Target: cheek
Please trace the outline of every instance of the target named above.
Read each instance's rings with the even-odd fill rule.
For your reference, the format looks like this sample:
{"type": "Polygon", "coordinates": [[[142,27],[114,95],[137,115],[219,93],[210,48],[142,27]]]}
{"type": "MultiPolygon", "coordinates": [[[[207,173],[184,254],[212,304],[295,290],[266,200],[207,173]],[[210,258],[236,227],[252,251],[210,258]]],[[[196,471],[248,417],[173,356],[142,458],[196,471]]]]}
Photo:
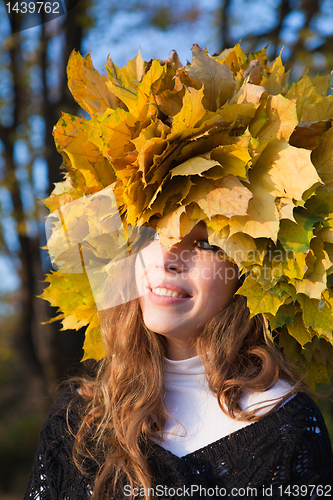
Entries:
{"type": "Polygon", "coordinates": [[[163,263],[163,253],[162,246],[158,243],[152,243],[138,253],[135,263],[135,281],[139,296],[147,293],[147,288],[152,282],[157,287],[164,279],[165,275],[165,271],[163,263]]]}
{"type": "Polygon", "coordinates": [[[238,268],[228,262],[221,262],[223,263],[218,263],[210,269],[210,274],[207,272],[207,267],[202,276],[207,278],[203,280],[203,290],[206,296],[215,307],[225,307],[231,300],[238,286],[238,268]]]}
{"type": "Polygon", "coordinates": [[[135,282],[139,298],[142,294],[143,295],[144,291],[145,277],[146,271],[142,265],[140,257],[140,253],[139,253],[136,259],[135,266],[135,282]]]}

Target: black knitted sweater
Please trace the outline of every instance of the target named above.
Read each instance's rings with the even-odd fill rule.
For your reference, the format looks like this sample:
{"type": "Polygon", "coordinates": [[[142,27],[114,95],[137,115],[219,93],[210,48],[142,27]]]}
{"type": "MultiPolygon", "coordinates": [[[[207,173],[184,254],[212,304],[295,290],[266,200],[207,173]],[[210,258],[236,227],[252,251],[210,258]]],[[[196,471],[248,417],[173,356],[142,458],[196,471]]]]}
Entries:
{"type": "MultiPolygon", "coordinates": [[[[155,479],[148,498],[168,499],[243,498],[278,499],[324,499],[333,498],[333,456],[327,429],[319,409],[307,395],[299,393],[272,414],[211,444],[180,458],[154,443],[149,446],[149,463],[155,479]]],[[[52,407],[40,434],[37,453],[24,500],[87,500],[92,494],[95,470],[92,466],[90,476],[83,476],[73,463],[72,452],[74,438],[69,429],[77,429],[83,401],[74,388],[67,388],[58,398],[52,407]]],[[[116,494],[117,499],[129,499],[130,489],[125,484],[123,489],[116,494]]],[[[143,489],[134,491],[138,499],[143,497],[143,489]]]]}

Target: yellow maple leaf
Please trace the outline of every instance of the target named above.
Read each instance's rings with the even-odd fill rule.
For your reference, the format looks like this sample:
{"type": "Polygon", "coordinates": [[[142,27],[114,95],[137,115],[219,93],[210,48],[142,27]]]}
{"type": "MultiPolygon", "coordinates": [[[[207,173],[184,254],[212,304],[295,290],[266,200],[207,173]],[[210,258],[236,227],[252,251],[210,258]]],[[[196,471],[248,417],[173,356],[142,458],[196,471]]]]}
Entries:
{"type": "Polygon", "coordinates": [[[260,176],[271,186],[270,191],[276,197],[284,197],[298,200],[302,200],[303,194],[311,188],[315,189],[321,182],[321,180],[316,171],[310,159],[310,151],[303,149],[295,148],[291,146],[284,140],[274,140],[269,143],[257,161],[255,167],[256,170],[260,170],[260,176]]]}
{"type": "Polygon", "coordinates": [[[158,61],[154,60],[151,64],[149,69],[143,76],[137,90],[138,92],[138,109],[144,105],[152,98],[154,99],[155,94],[161,84],[162,77],[164,76],[166,71],[165,67],[158,61]],[[141,106],[139,105],[141,101],[141,106]]]}
{"type": "Polygon", "coordinates": [[[181,240],[180,222],[180,218],[182,214],[184,214],[186,210],[184,206],[180,206],[167,214],[163,218],[158,221],[156,228],[159,234],[163,234],[165,236],[173,239],[174,240],[181,240]]]}
{"type": "Polygon", "coordinates": [[[194,128],[197,123],[202,119],[206,112],[202,104],[204,89],[202,88],[198,90],[193,88],[185,89],[185,94],[183,100],[183,104],[180,112],[176,114],[173,118],[172,129],[172,133],[176,134],[185,130],[189,128],[194,128]]]}
{"type": "Polygon", "coordinates": [[[82,361],[89,359],[93,359],[98,360],[102,359],[105,355],[105,348],[102,339],[101,333],[100,322],[96,313],[92,319],[85,333],[85,338],[83,347],[84,355],[82,361]]]}
{"type": "Polygon", "coordinates": [[[333,96],[332,94],[328,96],[311,95],[306,101],[305,99],[302,109],[302,121],[306,123],[311,122],[323,121],[332,119],[333,115],[333,96]]]}
{"type": "Polygon", "coordinates": [[[252,193],[235,177],[230,175],[215,182],[203,178],[195,180],[189,194],[184,200],[185,204],[196,202],[209,218],[215,215],[221,214],[227,217],[231,217],[236,214],[246,214],[249,200],[252,198],[252,193]]]}
{"type": "Polygon", "coordinates": [[[130,80],[140,82],[145,74],[146,64],[142,57],[140,49],[138,53],[133,59],[129,60],[126,66],[127,74],[130,75],[130,80]]]}
{"type": "Polygon", "coordinates": [[[259,104],[262,96],[266,96],[268,95],[266,90],[264,86],[255,85],[245,81],[238,91],[229,101],[230,104],[248,104],[252,103],[255,104],[259,104]]]}
{"type": "Polygon", "coordinates": [[[74,50],[71,54],[67,66],[68,86],[74,98],[83,109],[92,115],[96,113],[101,114],[108,108],[116,109],[119,105],[119,101],[115,95],[107,88],[107,77],[104,75],[100,75],[98,71],[94,68],[91,60],[90,53],[84,58],[79,53],[74,50]]]}
{"type": "Polygon", "coordinates": [[[250,309],[251,317],[255,316],[256,314],[269,312],[274,315],[277,311],[281,304],[280,300],[277,296],[272,293],[272,290],[265,291],[262,287],[257,280],[253,279],[251,275],[250,275],[245,278],[243,285],[237,290],[236,294],[246,296],[249,309],[250,309]]]}
{"type": "MultiPolygon", "coordinates": [[[[216,233],[212,234],[210,239],[213,244],[220,246],[225,253],[239,266],[237,267],[244,269],[244,268],[249,260],[253,264],[255,254],[258,257],[257,247],[253,239],[249,235],[242,233],[237,233],[230,236],[225,232],[221,231],[222,226],[220,223],[220,232],[218,232],[218,227],[215,229],[216,233]]],[[[209,228],[209,223],[207,223],[207,224],[209,228]]]]}
{"type": "Polygon", "coordinates": [[[298,279],[302,279],[304,276],[308,268],[306,262],[306,253],[300,252],[284,252],[280,250],[282,249],[277,249],[273,254],[271,262],[272,271],[275,276],[286,276],[291,279],[297,278],[298,279]]]}
{"type": "Polygon", "coordinates": [[[311,248],[306,257],[306,262],[308,269],[307,273],[302,281],[294,280],[292,281],[298,293],[303,293],[312,298],[320,300],[323,292],[326,288],[327,284],[327,270],[332,267],[332,263],[325,249],[324,242],[318,235],[311,240],[311,248]]]}
{"type": "Polygon", "coordinates": [[[281,93],[285,85],[288,78],[288,75],[285,74],[285,68],[282,62],[281,55],[279,55],[275,60],[270,70],[270,74],[262,79],[261,84],[271,95],[276,95],[281,93]]]}
{"type": "Polygon", "coordinates": [[[292,324],[287,324],[287,328],[290,335],[297,340],[298,343],[303,347],[306,343],[311,342],[312,338],[314,337],[314,333],[310,332],[308,328],[305,327],[302,317],[302,313],[296,313],[292,324]]]}
{"type": "Polygon", "coordinates": [[[221,116],[220,121],[222,126],[227,127],[248,126],[252,119],[255,115],[258,107],[258,104],[249,103],[245,102],[238,104],[233,104],[232,100],[222,106],[217,113],[221,116]]]}
{"type": "Polygon", "coordinates": [[[71,168],[80,171],[84,177],[86,187],[95,187],[102,189],[115,181],[116,178],[112,169],[107,161],[94,144],[88,140],[88,134],[85,128],[83,121],[77,119],[73,122],[70,115],[64,115],[60,121],[60,125],[55,126],[54,133],[58,146],[60,152],[65,152],[71,163],[71,168]]]}
{"type": "Polygon", "coordinates": [[[88,279],[86,273],[63,273],[58,272],[47,275],[46,280],[50,285],[44,290],[41,296],[45,300],[49,301],[51,305],[58,307],[60,311],[67,315],[73,316],[72,321],[72,328],[76,329],[80,329],[79,323],[85,319],[87,325],[96,313],[96,308],[94,299],[90,288],[88,279]]]}
{"type": "Polygon", "coordinates": [[[144,68],[144,64],[142,60],[140,52],[139,52],[138,56],[128,63],[126,67],[118,68],[110,58],[108,58],[106,67],[109,78],[106,84],[110,91],[120,99],[126,106],[129,111],[132,112],[136,109],[137,103],[137,88],[143,74],[144,68]]]}
{"type": "Polygon", "coordinates": [[[245,62],[246,58],[246,54],[243,52],[240,42],[232,48],[224,50],[221,54],[214,58],[228,65],[228,66],[233,72],[235,77],[245,62]]]}
{"type": "Polygon", "coordinates": [[[312,160],[321,178],[325,185],[322,189],[332,194],[333,190],[333,128],[331,128],[321,136],[321,144],[313,151],[312,156],[312,160]]]}
{"type": "Polygon", "coordinates": [[[253,195],[253,199],[249,201],[247,212],[248,216],[235,216],[230,219],[230,236],[241,231],[255,238],[268,237],[276,241],[279,229],[279,214],[275,202],[275,196],[267,189],[267,185],[262,177],[259,169],[255,169],[249,172],[250,188],[253,195]]]}
{"type": "Polygon", "coordinates": [[[292,279],[291,282],[295,288],[297,293],[306,295],[312,299],[316,299],[321,300],[322,294],[325,290],[327,286],[326,282],[326,278],[325,269],[321,262],[317,261],[315,266],[313,268],[312,272],[308,272],[306,276],[302,280],[292,279]]]}
{"type": "Polygon", "coordinates": [[[116,111],[108,110],[102,115],[94,118],[84,123],[84,127],[88,134],[88,139],[97,146],[101,153],[108,158],[116,157],[122,154],[125,148],[129,143],[132,138],[132,134],[130,128],[136,124],[131,114],[128,113],[120,108],[119,107],[116,111]]]}
{"type": "Polygon", "coordinates": [[[289,90],[285,96],[289,99],[296,99],[296,105],[298,120],[304,122],[309,121],[303,117],[303,108],[307,109],[306,104],[307,100],[311,97],[318,98],[318,94],[326,94],[329,88],[329,75],[322,76],[318,76],[312,79],[309,78],[308,75],[304,75],[298,82],[294,82],[289,90]]]}
{"type": "Polygon", "coordinates": [[[247,148],[239,144],[230,145],[220,146],[211,151],[211,156],[212,160],[216,160],[220,163],[223,168],[223,175],[232,175],[244,180],[248,179],[247,178],[247,172],[249,165],[251,161],[251,157],[247,148]]]}
{"type": "Polygon", "coordinates": [[[173,168],[170,172],[171,174],[171,178],[177,176],[197,175],[201,175],[208,170],[214,166],[218,165],[217,161],[216,161],[199,156],[191,158],[190,159],[173,168]]]}
{"type": "Polygon", "coordinates": [[[251,124],[250,130],[253,135],[260,140],[285,139],[287,141],[298,123],[296,109],[296,101],[285,98],[281,95],[275,96],[268,96],[265,109],[261,105],[259,108],[256,117],[251,124]]]}

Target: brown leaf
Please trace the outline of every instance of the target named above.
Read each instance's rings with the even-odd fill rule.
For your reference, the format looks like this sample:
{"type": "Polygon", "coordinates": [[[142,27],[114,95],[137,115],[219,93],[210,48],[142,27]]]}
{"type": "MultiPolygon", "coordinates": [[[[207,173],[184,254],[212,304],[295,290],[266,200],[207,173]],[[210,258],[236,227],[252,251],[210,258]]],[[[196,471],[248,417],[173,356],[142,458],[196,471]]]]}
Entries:
{"type": "Polygon", "coordinates": [[[186,67],[185,70],[190,79],[196,84],[197,88],[204,86],[204,94],[203,104],[206,110],[214,111],[228,100],[233,94],[235,90],[235,82],[233,78],[233,73],[227,65],[213,59],[195,43],[192,48],[193,58],[191,66],[186,67]]]}

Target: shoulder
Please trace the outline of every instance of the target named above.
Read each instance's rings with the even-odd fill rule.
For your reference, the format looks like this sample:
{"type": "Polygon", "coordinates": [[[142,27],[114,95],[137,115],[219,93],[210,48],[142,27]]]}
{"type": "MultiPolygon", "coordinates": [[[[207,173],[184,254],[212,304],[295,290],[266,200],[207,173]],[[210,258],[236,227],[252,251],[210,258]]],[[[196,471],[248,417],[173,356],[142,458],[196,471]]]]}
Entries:
{"type": "Polygon", "coordinates": [[[268,415],[263,415],[261,419],[230,435],[223,443],[229,453],[231,462],[230,469],[234,471],[233,477],[237,476],[245,478],[249,484],[281,485],[296,484],[306,484],[324,485],[328,484],[333,474],[333,455],[329,435],[322,415],[318,407],[308,395],[303,393],[298,393],[268,415]]]}
{"type": "Polygon", "coordinates": [[[279,459],[289,470],[289,482],[303,480],[306,485],[306,481],[327,480],[333,473],[333,460],[332,449],[330,439],[324,419],[318,407],[312,399],[306,394],[302,393],[298,393],[269,416],[262,419],[262,423],[265,430],[269,429],[270,433],[276,436],[274,447],[274,454],[280,457],[279,459]]]}
{"type": "Polygon", "coordinates": [[[318,407],[310,397],[303,393],[298,393],[274,411],[223,440],[223,444],[230,457],[230,481],[242,476],[245,484],[263,485],[275,485],[276,488],[289,485],[330,485],[333,474],[333,458],[329,435],[322,415],[318,407]]]}
{"type": "Polygon", "coordinates": [[[243,394],[240,403],[242,409],[246,412],[254,410],[258,410],[257,413],[259,416],[263,416],[271,410],[276,406],[279,407],[279,403],[282,404],[286,396],[291,393],[292,387],[289,383],[283,380],[279,379],[275,385],[266,391],[260,392],[250,392],[248,391],[243,394]]]}
{"type": "Polygon", "coordinates": [[[276,418],[277,422],[281,422],[282,428],[287,434],[288,428],[295,438],[297,435],[301,441],[309,447],[313,446],[313,450],[316,448],[315,443],[321,446],[323,451],[327,451],[327,456],[332,454],[332,450],[329,435],[325,422],[320,410],[313,400],[306,393],[298,393],[291,399],[280,407],[276,413],[276,418]]]}
{"type": "Polygon", "coordinates": [[[80,411],[82,410],[84,404],[83,399],[80,395],[76,387],[72,385],[65,388],[57,397],[51,407],[47,417],[46,421],[55,420],[61,420],[66,417],[74,421],[78,419],[80,411]]]}
{"type": "MultiPolygon", "coordinates": [[[[281,405],[268,415],[262,414],[262,418],[248,427],[249,433],[252,431],[257,438],[266,434],[270,434],[270,439],[274,439],[279,440],[281,446],[284,443],[292,448],[298,448],[308,446],[315,448],[315,441],[324,447],[329,455],[331,451],[331,446],[328,432],[326,427],[325,422],[320,410],[313,400],[306,393],[298,393],[290,397],[287,401],[281,400],[281,405]]],[[[262,401],[258,404],[262,405],[273,400],[267,397],[262,397],[262,401]]],[[[275,405],[278,398],[274,398],[275,405]]]]}
{"type": "Polygon", "coordinates": [[[323,431],[326,437],[328,434],[324,420],[320,410],[316,404],[311,398],[311,397],[304,393],[297,393],[295,396],[291,397],[288,401],[281,405],[273,416],[276,415],[277,420],[284,424],[288,424],[296,429],[314,433],[318,435],[323,431]]]}
{"type": "Polygon", "coordinates": [[[75,387],[71,386],[63,390],[56,399],[51,407],[41,430],[39,438],[40,446],[44,446],[54,454],[56,447],[63,447],[63,453],[66,449],[69,455],[70,454],[74,440],[74,436],[80,423],[80,416],[83,405],[83,400],[79,395],[75,387]]]}
{"type": "Polygon", "coordinates": [[[80,423],[83,400],[77,392],[75,387],[68,387],[60,393],[53,404],[41,430],[34,462],[24,499],[56,500],[62,498],[77,500],[86,496],[88,486],[87,482],[75,466],[73,459],[73,446],[76,432],[80,423]]]}

